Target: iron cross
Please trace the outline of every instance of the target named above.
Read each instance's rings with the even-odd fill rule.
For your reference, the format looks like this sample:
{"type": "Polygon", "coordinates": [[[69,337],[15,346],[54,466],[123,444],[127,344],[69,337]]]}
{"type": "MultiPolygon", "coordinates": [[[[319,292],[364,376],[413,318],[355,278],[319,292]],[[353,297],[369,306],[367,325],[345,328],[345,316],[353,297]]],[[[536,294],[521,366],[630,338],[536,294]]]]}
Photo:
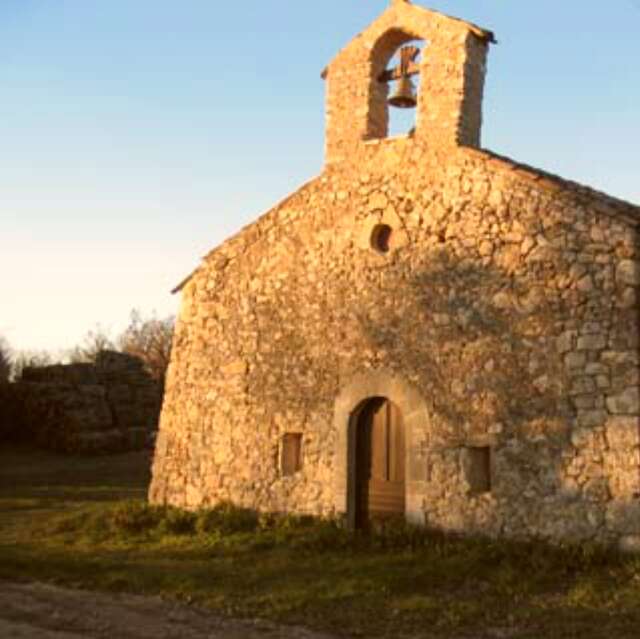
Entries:
{"type": "Polygon", "coordinates": [[[416,60],[420,52],[419,48],[415,46],[405,46],[400,51],[400,64],[392,69],[385,70],[379,77],[380,82],[389,82],[400,79],[402,77],[408,77],[419,74],[420,70],[416,60]]]}

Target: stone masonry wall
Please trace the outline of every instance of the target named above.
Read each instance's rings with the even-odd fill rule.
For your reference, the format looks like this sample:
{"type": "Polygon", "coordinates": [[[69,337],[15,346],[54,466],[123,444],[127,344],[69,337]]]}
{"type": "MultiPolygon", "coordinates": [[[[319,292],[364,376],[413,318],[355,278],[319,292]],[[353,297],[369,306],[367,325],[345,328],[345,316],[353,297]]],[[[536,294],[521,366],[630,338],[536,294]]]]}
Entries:
{"type": "Polygon", "coordinates": [[[41,447],[71,453],[98,453],[134,450],[148,445],[150,436],[156,431],[161,403],[161,390],[159,385],[146,374],[141,360],[121,353],[105,352],[99,355],[95,364],[81,364],[61,365],[25,369],[21,381],[4,387],[2,391],[2,418],[5,434],[27,439],[41,447]]]}
{"type": "MultiPolygon", "coordinates": [[[[411,137],[371,141],[357,140],[342,129],[353,103],[334,100],[335,79],[350,72],[353,62],[349,46],[329,68],[329,118],[327,166],[322,174],[209,255],[184,286],[153,469],[150,499],[193,509],[226,500],[257,509],[343,516],[348,509],[349,418],[362,397],[384,395],[401,407],[407,430],[407,516],[413,521],[448,530],[512,536],[605,541],[640,549],[639,248],[639,208],[483,151],[458,146],[426,131],[411,137]],[[468,454],[473,447],[491,448],[491,491],[476,492],[468,454]],[[286,477],[279,461],[284,434],[302,435],[302,468],[286,477]],[[380,224],[392,229],[389,252],[377,250],[372,241],[380,224]]],[[[399,1],[389,10],[404,27],[414,8],[399,1]]],[[[450,65],[451,87],[459,81],[460,66],[450,65]]],[[[358,129],[366,113],[354,113],[354,131],[358,129]]],[[[459,122],[464,95],[452,117],[459,122]]]]}
{"type": "Polygon", "coordinates": [[[383,370],[412,384],[425,399],[430,414],[410,443],[422,478],[414,504],[429,524],[449,529],[556,538],[632,538],[640,531],[640,479],[638,401],[638,290],[640,275],[637,230],[638,210],[519,168],[486,153],[460,149],[445,162],[407,138],[367,145],[360,170],[330,170],[212,254],[184,289],[155,464],[151,498],[193,508],[226,499],[256,508],[329,514],[335,512],[334,477],[339,434],[333,423],[334,402],[341,388],[358,374],[383,370]],[[462,469],[462,451],[469,444],[493,446],[493,488],[490,495],[471,496],[462,469]],[[294,477],[280,477],[277,459],[280,436],[290,431],[303,433],[304,469],[294,477]],[[382,221],[394,228],[391,252],[381,255],[370,247],[371,228],[382,221]]]}

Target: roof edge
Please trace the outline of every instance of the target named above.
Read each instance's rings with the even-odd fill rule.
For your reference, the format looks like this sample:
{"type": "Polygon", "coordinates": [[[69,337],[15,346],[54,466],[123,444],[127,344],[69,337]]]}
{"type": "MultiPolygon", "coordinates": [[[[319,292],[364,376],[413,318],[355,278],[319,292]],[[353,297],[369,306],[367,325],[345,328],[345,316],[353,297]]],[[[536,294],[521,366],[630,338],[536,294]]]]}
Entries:
{"type": "Polygon", "coordinates": [[[338,52],[324,68],[320,75],[322,80],[326,80],[329,72],[329,68],[333,63],[350,44],[362,36],[365,31],[371,27],[388,12],[396,9],[397,7],[407,5],[412,11],[417,11],[458,23],[466,27],[473,35],[486,42],[492,44],[499,44],[494,32],[488,29],[479,26],[474,23],[426,7],[414,5],[408,0],[394,0],[388,8],[383,12],[341,49],[338,52]]]}
{"type": "Polygon", "coordinates": [[[480,26],[474,23],[436,10],[421,6],[412,5],[417,10],[444,18],[461,24],[467,27],[470,32],[477,37],[492,44],[498,44],[495,33],[493,31],[480,26]]]}
{"type": "Polygon", "coordinates": [[[638,221],[640,222],[640,205],[608,194],[592,187],[517,161],[489,150],[460,146],[460,150],[467,155],[474,156],[487,161],[490,166],[506,172],[510,172],[517,177],[535,184],[550,192],[571,191],[577,196],[581,195],[599,199],[614,209],[628,213],[635,212],[639,217],[638,221]]]}
{"type": "Polygon", "coordinates": [[[238,231],[224,240],[207,253],[201,259],[201,263],[173,289],[171,291],[172,295],[181,292],[202,267],[204,263],[210,259],[215,254],[228,244],[239,238],[257,223],[284,206],[297,195],[309,186],[321,178],[322,173],[308,180],[284,198],[272,206],[264,213],[254,220],[245,225],[238,231]]]}

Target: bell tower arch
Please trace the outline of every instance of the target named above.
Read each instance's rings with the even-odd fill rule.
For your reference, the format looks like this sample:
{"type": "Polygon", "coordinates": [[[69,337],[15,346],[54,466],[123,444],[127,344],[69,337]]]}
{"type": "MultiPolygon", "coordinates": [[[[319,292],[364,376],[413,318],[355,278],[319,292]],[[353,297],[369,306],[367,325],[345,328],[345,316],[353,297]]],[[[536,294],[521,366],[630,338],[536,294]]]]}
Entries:
{"type": "Polygon", "coordinates": [[[417,96],[415,140],[434,147],[466,146],[479,147],[482,119],[482,105],[488,45],[495,40],[492,33],[474,25],[412,4],[409,0],[392,0],[391,5],[378,19],[344,48],[322,73],[326,83],[326,164],[357,160],[359,148],[368,141],[387,137],[389,122],[389,83],[405,75],[419,77],[420,90],[417,96]],[[422,40],[425,45],[418,59],[407,59],[403,68],[388,69],[387,65],[396,51],[412,40],[422,40]]]}

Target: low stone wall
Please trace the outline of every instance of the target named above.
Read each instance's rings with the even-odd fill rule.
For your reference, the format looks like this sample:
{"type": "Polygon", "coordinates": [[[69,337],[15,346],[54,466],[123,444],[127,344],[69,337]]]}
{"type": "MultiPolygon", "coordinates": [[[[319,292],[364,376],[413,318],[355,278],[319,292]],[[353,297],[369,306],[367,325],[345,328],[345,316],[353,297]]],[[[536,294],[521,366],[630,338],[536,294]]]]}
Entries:
{"type": "Polygon", "coordinates": [[[157,427],[162,395],[161,386],[147,374],[141,361],[128,355],[109,351],[99,355],[95,364],[74,364],[25,369],[21,381],[0,388],[0,433],[4,438],[11,437],[32,441],[38,446],[63,452],[99,453],[141,449],[150,442],[157,427]]]}

